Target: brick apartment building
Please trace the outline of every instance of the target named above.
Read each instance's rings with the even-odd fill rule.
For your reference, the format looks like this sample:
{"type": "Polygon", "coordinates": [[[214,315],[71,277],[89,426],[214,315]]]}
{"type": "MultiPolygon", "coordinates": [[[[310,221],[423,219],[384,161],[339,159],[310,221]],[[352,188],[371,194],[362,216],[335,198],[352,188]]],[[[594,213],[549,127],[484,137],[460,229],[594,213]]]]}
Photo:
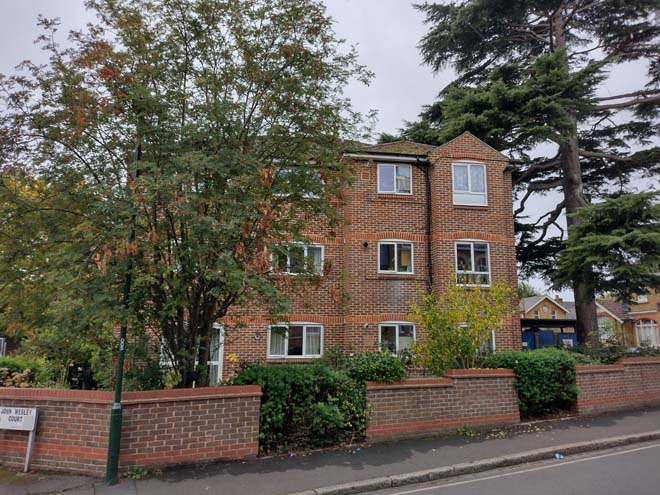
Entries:
{"type": "MultiPolygon", "coordinates": [[[[209,363],[212,382],[232,375],[239,360],[273,363],[313,361],[335,345],[347,351],[375,351],[382,347],[397,351],[407,348],[415,339],[423,339],[424,331],[412,322],[408,313],[409,303],[418,297],[430,286],[441,292],[458,276],[461,282],[485,286],[495,281],[517,286],[511,174],[508,158],[466,132],[447,144],[437,147],[407,142],[360,146],[354,151],[345,153],[344,158],[354,171],[354,179],[344,196],[342,225],[332,231],[321,227],[306,233],[312,244],[300,247],[300,254],[313,260],[320,274],[316,282],[295,293],[286,323],[272,322],[267,313],[248,307],[219,324],[209,363]]],[[[514,318],[493,340],[497,350],[521,348],[519,322],[514,318]]],[[[275,260],[279,269],[296,275],[296,260],[285,255],[275,260]]]]}

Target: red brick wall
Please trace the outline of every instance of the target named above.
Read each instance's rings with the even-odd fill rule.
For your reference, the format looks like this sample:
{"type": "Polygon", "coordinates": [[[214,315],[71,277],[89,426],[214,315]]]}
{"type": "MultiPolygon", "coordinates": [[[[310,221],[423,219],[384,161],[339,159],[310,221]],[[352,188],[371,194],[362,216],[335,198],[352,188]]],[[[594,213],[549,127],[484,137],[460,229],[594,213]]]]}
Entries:
{"type": "MultiPolygon", "coordinates": [[[[204,460],[238,459],[256,455],[258,451],[259,410],[261,392],[258,386],[206,388],[125,393],[123,397],[123,423],[120,458],[120,470],[124,472],[134,466],[150,467],[204,460]]],[[[7,406],[37,407],[39,415],[34,454],[31,463],[32,468],[102,475],[105,471],[110,410],[113,396],[108,392],[0,388],[0,405],[7,406]]],[[[16,467],[22,466],[29,433],[0,430],[0,463],[16,467]]]]}
{"type": "Polygon", "coordinates": [[[515,378],[512,370],[500,369],[496,370],[448,370],[445,378],[419,378],[393,384],[370,382],[367,391],[370,413],[370,419],[367,435],[372,438],[377,437],[406,436],[469,425],[515,424],[520,421],[517,395],[514,384],[515,378]]]}
{"type": "Polygon", "coordinates": [[[660,404],[660,358],[626,358],[613,365],[593,366],[577,366],[577,376],[576,381],[579,391],[579,395],[575,405],[578,414],[593,414],[625,409],[631,409],[648,405],[655,405],[660,404]]]}
{"type": "MultiPolygon", "coordinates": [[[[412,166],[412,196],[378,194],[377,175],[377,161],[355,161],[350,163],[355,179],[345,192],[341,211],[344,221],[331,231],[320,224],[311,224],[308,234],[311,240],[324,245],[326,270],[320,281],[301,287],[298,277],[280,277],[282,286],[290,285],[291,312],[288,316],[289,321],[320,323],[324,325],[324,350],[337,344],[348,351],[374,351],[378,349],[378,324],[387,321],[410,321],[409,304],[418,299],[425,289],[428,276],[428,258],[432,259],[434,285],[439,292],[448,287],[455,271],[455,241],[461,239],[483,240],[489,243],[492,279],[517,287],[511,175],[507,168],[508,159],[468,133],[429,153],[429,175],[431,183],[431,253],[427,249],[426,212],[427,197],[423,167],[412,166]],[[477,160],[486,165],[488,206],[459,206],[453,204],[451,162],[463,159],[477,160]],[[413,244],[414,274],[378,274],[378,241],[385,239],[411,240],[413,244]]],[[[241,360],[272,362],[267,359],[268,312],[253,300],[248,307],[236,308],[227,320],[223,376],[230,376],[237,366],[234,356],[241,360]]],[[[521,348],[519,320],[515,317],[496,337],[497,350],[517,349],[521,348]]],[[[423,338],[424,329],[417,327],[417,338],[423,338]]],[[[517,311],[517,301],[513,301],[512,310],[517,311]]]]}

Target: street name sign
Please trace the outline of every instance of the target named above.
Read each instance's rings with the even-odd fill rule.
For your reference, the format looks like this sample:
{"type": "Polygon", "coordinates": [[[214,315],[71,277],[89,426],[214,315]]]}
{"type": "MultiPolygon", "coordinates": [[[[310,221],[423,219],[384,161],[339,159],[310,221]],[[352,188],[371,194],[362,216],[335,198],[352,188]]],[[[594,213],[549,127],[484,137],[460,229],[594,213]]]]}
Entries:
{"type": "Polygon", "coordinates": [[[9,406],[4,406],[0,405],[0,429],[4,429],[24,431],[30,431],[29,435],[24,467],[24,472],[28,471],[30,459],[32,454],[34,444],[35,434],[37,423],[38,412],[36,408],[28,408],[9,406]]]}

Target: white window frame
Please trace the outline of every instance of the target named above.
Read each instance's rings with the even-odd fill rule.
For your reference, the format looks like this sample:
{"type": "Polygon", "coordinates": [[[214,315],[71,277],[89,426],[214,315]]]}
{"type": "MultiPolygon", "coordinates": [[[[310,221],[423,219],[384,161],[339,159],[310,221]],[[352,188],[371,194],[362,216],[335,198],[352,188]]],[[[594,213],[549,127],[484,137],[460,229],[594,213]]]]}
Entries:
{"type": "Polygon", "coordinates": [[[456,273],[456,285],[470,287],[490,287],[492,282],[492,271],[490,243],[479,239],[465,239],[455,241],[454,246],[455,250],[454,255],[454,269],[456,273]],[[474,251],[474,244],[485,244],[487,247],[488,272],[464,271],[459,272],[458,267],[458,244],[471,244],[471,257],[472,267],[475,268],[474,251]],[[488,284],[467,284],[459,283],[459,273],[483,275],[487,273],[488,277],[488,284]]]}
{"type": "Polygon", "coordinates": [[[459,160],[452,162],[452,201],[454,205],[463,206],[488,206],[488,191],[487,170],[486,166],[483,162],[459,160]],[[468,166],[468,191],[457,191],[455,188],[455,165],[468,166]],[[471,166],[478,166],[483,168],[484,174],[484,192],[472,192],[471,166]],[[456,201],[455,196],[457,194],[461,194],[484,197],[484,203],[464,203],[456,201]]]}
{"type": "Polygon", "coordinates": [[[287,267],[285,271],[280,271],[277,266],[275,257],[277,253],[271,253],[271,272],[279,274],[296,276],[307,275],[313,275],[322,276],[324,272],[325,262],[325,252],[324,245],[316,243],[289,243],[285,245],[291,247],[303,247],[303,258],[308,259],[308,248],[313,247],[321,248],[321,268],[319,272],[315,270],[311,273],[301,272],[291,272],[291,258],[287,253],[287,267]]]}
{"type": "Polygon", "coordinates": [[[558,314],[556,309],[553,309],[551,312],[551,319],[557,319],[558,314]]]}
{"type": "MultiPolygon", "coordinates": [[[[218,349],[218,361],[212,361],[209,348],[209,361],[208,359],[207,364],[209,379],[209,385],[212,386],[221,384],[223,379],[224,344],[225,332],[224,326],[218,323],[214,323],[211,335],[212,338],[217,329],[218,349]],[[210,383],[210,369],[213,365],[218,368],[218,374],[217,372],[218,381],[214,383],[210,383]]],[[[213,345],[211,341],[209,345],[213,345]]]]}
{"type": "MultiPolygon", "coordinates": [[[[316,199],[320,198],[320,195],[316,193],[307,191],[300,196],[304,199],[316,199]]],[[[289,167],[278,167],[275,174],[277,176],[280,172],[284,172],[284,174],[293,172],[297,169],[289,167]]],[[[276,197],[286,198],[291,196],[291,194],[283,193],[274,193],[273,195],[276,197]]],[[[318,175],[319,179],[325,186],[325,180],[324,182],[319,171],[317,170],[311,170],[318,175]]]]}
{"type": "Polygon", "coordinates": [[[378,273],[383,274],[414,275],[415,272],[414,265],[414,244],[412,241],[404,240],[387,239],[385,240],[378,241],[377,246],[377,263],[378,273]],[[380,256],[381,252],[380,248],[382,244],[395,244],[394,255],[394,260],[395,270],[381,270],[380,256]],[[400,244],[409,244],[411,247],[411,271],[397,271],[398,267],[398,251],[396,247],[400,244]]]}
{"type": "Polygon", "coordinates": [[[267,345],[267,359],[300,359],[319,358],[323,356],[324,346],[324,338],[325,330],[323,324],[311,322],[288,322],[290,323],[274,324],[268,326],[267,345]],[[288,328],[292,326],[303,326],[303,354],[299,356],[290,356],[287,354],[279,355],[275,354],[271,354],[271,348],[270,344],[271,340],[271,332],[273,328],[285,328],[287,329],[285,337],[285,349],[288,353],[288,341],[289,335],[288,328]],[[321,329],[320,338],[320,354],[310,354],[306,353],[306,339],[307,327],[318,327],[321,329]]]}
{"type": "Polygon", "coordinates": [[[377,163],[377,188],[378,194],[387,194],[394,195],[411,196],[413,193],[413,169],[412,165],[407,164],[385,163],[377,163]],[[409,169],[410,173],[410,192],[397,192],[396,176],[397,178],[396,169],[398,167],[405,167],[409,169]],[[394,191],[387,191],[381,190],[380,180],[381,172],[381,167],[386,167],[395,167],[394,178],[394,191]]]}
{"type": "Polygon", "coordinates": [[[399,328],[401,325],[412,326],[413,332],[413,343],[416,342],[416,326],[413,322],[399,321],[388,321],[384,322],[380,322],[378,325],[378,345],[380,350],[383,350],[382,343],[382,327],[387,326],[396,326],[396,340],[395,344],[396,350],[394,354],[396,354],[401,351],[399,341],[399,328]]]}
{"type": "Polygon", "coordinates": [[[644,330],[655,330],[655,339],[651,339],[655,341],[650,343],[651,347],[656,347],[660,346],[660,326],[655,320],[649,319],[640,319],[635,322],[635,335],[637,342],[639,346],[644,345],[647,341],[641,341],[641,337],[640,332],[644,330]]]}
{"type": "Polygon", "coordinates": [[[640,294],[636,296],[636,303],[639,304],[644,304],[648,303],[648,295],[646,294],[640,294]]]}

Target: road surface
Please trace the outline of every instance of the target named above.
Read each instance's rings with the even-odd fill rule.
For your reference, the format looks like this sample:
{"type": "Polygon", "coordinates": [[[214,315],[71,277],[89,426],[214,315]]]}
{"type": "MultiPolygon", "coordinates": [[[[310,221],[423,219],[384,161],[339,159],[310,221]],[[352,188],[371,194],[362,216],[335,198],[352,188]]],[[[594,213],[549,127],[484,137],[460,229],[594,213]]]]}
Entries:
{"type": "Polygon", "coordinates": [[[651,442],[645,444],[641,444],[568,457],[561,460],[553,460],[502,469],[425,484],[411,485],[398,488],[369,492],[370,495],[525,495],[567,495],[571,494],[590,495],[660,495],[660,442],[651,442]]]}

